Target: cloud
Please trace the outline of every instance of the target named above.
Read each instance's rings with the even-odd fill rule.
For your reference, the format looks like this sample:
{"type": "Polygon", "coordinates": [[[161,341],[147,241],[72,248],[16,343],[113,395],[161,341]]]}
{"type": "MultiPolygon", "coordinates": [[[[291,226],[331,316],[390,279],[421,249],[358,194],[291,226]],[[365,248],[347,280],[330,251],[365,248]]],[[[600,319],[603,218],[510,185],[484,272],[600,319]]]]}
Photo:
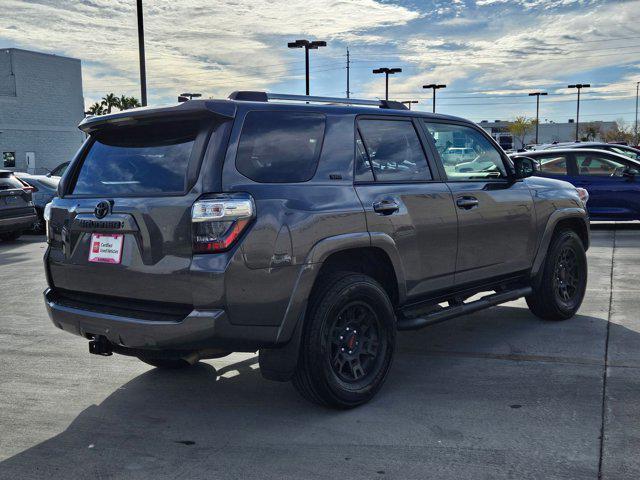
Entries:
{"type": "MultiPolygon", "coordinates": [[[[149,87],[165,98],[174,98],[178,90],[195,89],[209,95],[225,95],[234,88],[253,89],[267,89],[287,76],[296,77],[305,71],[300,58],[293,62],[287,52],[286,41],[307,37],[354,42],[383,42],[384,37],[369,32],[375,29],[404,25],[420,16],[419,12],[388,1],[370,0],[222,0],[215,2],[204,0],[156,0],[145,3],[145,35],[148,81],[149,87]]],[[[116,93],[137,93],[138,59],[135,2],[127,0],[93,0],[80,2],[73,0],[3,0],[3,10],[11,13],[11,28],[0,26],[0,41],[25,48],[77,57],[83,60],[85,96],[90,101],[112,90],[116,93]]]]}

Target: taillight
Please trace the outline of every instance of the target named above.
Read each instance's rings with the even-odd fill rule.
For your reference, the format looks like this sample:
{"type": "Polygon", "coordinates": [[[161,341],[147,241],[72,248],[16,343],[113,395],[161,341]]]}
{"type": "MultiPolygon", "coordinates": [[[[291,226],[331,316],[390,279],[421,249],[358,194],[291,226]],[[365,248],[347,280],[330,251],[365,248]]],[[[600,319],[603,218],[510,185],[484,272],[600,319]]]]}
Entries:
{"type": "Polygon", "coordinates": [[[195,202],[192,208],[193,242],[193,252],[198,253],[214,253],[226,251],[232,247],[255,216],[255,209],[253,201],[249,195],[240,194],[222,195],[210,198],[201,199],[195,202]]]}

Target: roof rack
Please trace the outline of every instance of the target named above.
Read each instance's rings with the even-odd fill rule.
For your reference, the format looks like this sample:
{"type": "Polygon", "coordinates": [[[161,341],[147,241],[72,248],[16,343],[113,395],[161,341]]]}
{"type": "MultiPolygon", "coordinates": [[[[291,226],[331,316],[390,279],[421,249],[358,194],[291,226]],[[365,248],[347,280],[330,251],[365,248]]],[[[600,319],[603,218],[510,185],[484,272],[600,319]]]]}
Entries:
{"type": "Polygon", "coordinates": [[[385,109],[409,110],[402,102],[383,100],[374,100],[347,98],[299,95],[271,93],[256,91],[235,91],[228,98],[232,100],[266,102],[270,100],[281,100],[301,102],[308,102],[351,105],[356,105],[373,106],[385,109]]]}

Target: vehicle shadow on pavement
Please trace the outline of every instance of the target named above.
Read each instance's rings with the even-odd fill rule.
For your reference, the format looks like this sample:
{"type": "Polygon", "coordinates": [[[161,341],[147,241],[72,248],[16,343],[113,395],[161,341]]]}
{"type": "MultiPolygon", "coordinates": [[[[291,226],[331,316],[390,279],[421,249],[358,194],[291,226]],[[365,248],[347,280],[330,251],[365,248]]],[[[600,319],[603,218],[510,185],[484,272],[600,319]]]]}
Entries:
{"type": "MultiPolygon", "coordinates": [[[[399,353],[385,387],[371,403],[352,411],[334,411],[312,405],[301,399],[290,385],[262,380],[255,357],[217,368],[204,362],[183,371],[149,370],[123,385],[103,401],[82,411],[65,431],[0,463],[0,478],[342,478],[382,478],[385,473],[395,478],[425,478],[425,472],[438,471],[437,478],[499,478],[518,472],[516,477],[555,478],[595,478],[597,474],[601,413],[603,342],[606,319],[580,315],[566,322],[541,322],[521,307],[502,306],[419,331],[399,334],[399,353]]],[[[639,334],[612,323],[610,332],[640,346],[639,334]]]]}

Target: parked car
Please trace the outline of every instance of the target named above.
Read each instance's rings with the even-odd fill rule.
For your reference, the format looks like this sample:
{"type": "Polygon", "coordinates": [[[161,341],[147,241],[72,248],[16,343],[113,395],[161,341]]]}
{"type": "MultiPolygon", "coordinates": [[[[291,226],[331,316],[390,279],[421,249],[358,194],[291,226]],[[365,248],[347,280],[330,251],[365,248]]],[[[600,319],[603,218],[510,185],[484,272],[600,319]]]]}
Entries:
{"type": "Polygon", "coordinates": [[[37,233],[44,233],[45,226],[44,213],[45,206],[50,202],[56,194],[57,188],[59,181],[59,177],[50,177],[46,175],[31,175],[24,173],[16,172],[16,176],[22,181],[26,183],[31,188],[32,198],[37,214],[37,221],[32,225],[32,230],[37,233]]]}
{"type": "Polygon", "coordinates": [[[515,156],[524,155],[538,162],[538,176],[568,181],[577,187],[585,188],[589,193],[589,199],[587,206],[590,218],[594,220],[640,220],[640,162],[619,154],[597,149],[575,148],[571,149],[553,149],[538,151],[529,151],[515,156]]]}
{"type": "Polygon", "coordinates": [[[0,170],[0,240],[7,241],[13,241],[19,238],[24,231],[29,229],[36,220],[36,213],[31,198],[31,193],[25,188],[26,186],[16,177],[12,171],[4,170],[0,170]]]}
{"type": "Polygon", "coordinates": [[[227,100],[194,100],[170,107],[135,110],[84,119],[79,127],[90,136],[65,173],[47,214],[49,244],[44,258],[49,286],[44,295],[47,311],[55,326],[88,339],[92,354],[129,354],[157,367],[176,368],[236,351],[259,352],[260,371],[268,379],[292,382],[302,395],[313,402],[340,408],[354,407],[371,399],[384,383],[395,352],[396,331],[415,329],[522,297],[537,317],[560,321],[576,314],[585,293],[590,226],[578,191],[567,182],[533,176],[531,159],[510,159],[482,128],[464,119],[409,110],[395,102],[236,92],[227,100]],[[495,172],[471,171],[447,176],[441,155],[444,140],[455,136],[494,162],[495,172]]]}
{"type": "Polygon", "coordinates": [[[640,150],[630,146],[620,144],[600,142],[566,142],[562,143],[539,145],[535,150],[558,149],[576,148],[580,149],[582,148],[603,150],[625,156],[634,160],[640,161],[640,150]]]}
{"type": "Polygon", "coordinates": [[[70,163],[68,161],[61,164],[56,167],[45,176],[49,177],[60,178],[64,174],[70,163]]]}

